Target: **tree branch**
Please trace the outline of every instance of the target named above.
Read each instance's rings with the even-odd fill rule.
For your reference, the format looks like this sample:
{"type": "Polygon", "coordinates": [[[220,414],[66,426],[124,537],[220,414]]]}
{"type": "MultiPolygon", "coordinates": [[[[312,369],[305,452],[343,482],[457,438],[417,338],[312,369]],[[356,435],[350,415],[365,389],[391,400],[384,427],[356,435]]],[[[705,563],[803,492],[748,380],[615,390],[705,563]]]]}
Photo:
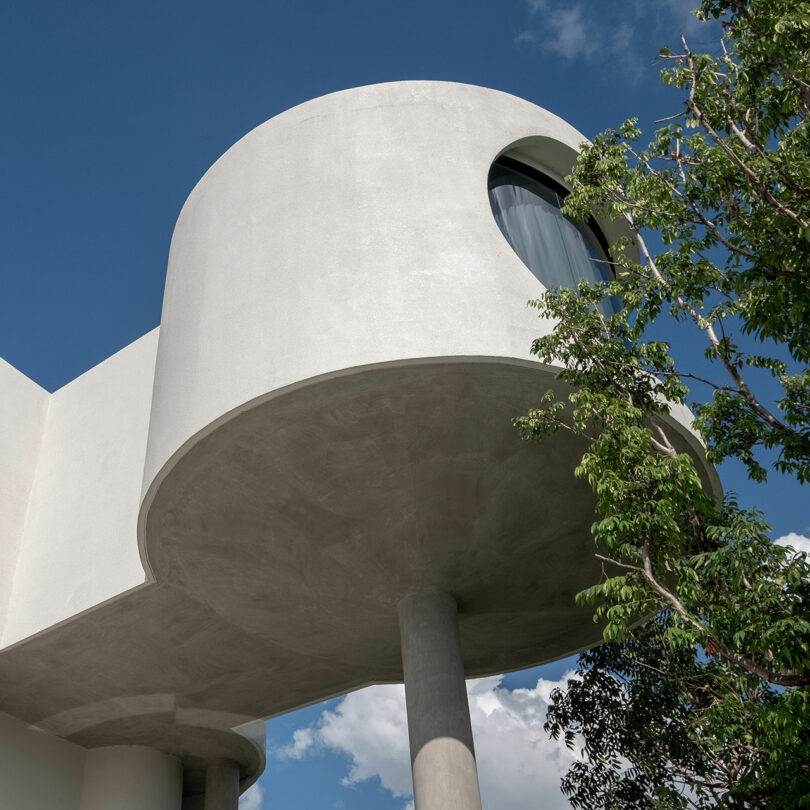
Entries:
{"type": "Polygon", "coordinates": [[[674,292],[669,284],[658,269],[634,220],[629,212],[625,212],[624,217],[636,237],[646,263],[656,279],[672,296],[674,301],[679,308],[690,316],[696,324],[707,336],[718,357],[735,383],[739,392],[753,412],[773,428],[788,434],[799,435],[799,432],[784,424],[773,415],[766,407],[761,404],[747,385],[738,368],[720,348],[720,342],[711,324],[674,292]]]}
{"type": "Polygon", "coordinates": [[[692,54],[682,36],[683,43],[686,50],[686,58],[687,64],[692,74],[691,85],[686,104],[712,139],[748,179],[764,200],[776,210],[802,228],[806,228],[808,223],[776,199],[764,185],[760,182],[758,177],[747,165],[728,145],[712,126],[695,101],[697,82],[697,72],[692,54]]]}

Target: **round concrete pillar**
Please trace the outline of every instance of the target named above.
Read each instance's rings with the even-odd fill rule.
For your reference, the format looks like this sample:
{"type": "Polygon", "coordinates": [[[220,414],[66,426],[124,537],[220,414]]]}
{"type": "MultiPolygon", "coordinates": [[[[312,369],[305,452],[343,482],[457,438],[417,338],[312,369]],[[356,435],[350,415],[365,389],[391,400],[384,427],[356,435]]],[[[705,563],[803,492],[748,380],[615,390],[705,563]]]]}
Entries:
{"type": "Polygon", "coordinates": [[[457,607],[452,596],[437,590],[423,590],[408,594],[398,605],[415,805],[416,810],[481,810],[481,804],[468,703],[458,630],[457,607]]]}
{"type": "Polygon", "coordinates": [[[180,810],[182,802],[183,768],[178,759],[155,749],[141,746],[113,746],[90,749],[86,753],[80,810],[180,810]]]}
{"type": "Polygon", "coordinates": [[[206,769],[206,780],[204,810],[237,810],[238,806],[240,777],[239,765],[231,759],[216,759],[208,762],[206,769]]]}

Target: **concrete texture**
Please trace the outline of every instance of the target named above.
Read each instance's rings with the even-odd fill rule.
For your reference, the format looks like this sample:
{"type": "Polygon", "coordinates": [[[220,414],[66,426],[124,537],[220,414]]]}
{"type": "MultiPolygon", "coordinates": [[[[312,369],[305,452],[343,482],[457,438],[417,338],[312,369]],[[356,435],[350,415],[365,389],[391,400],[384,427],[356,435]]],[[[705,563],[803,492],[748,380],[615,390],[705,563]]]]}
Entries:
{"type": "Polygon", "coordinates": [[[398,609],[415,806],[419,810],[480,810],[481,806],[464,669],[458,630],[457,604],[447,593],[432,589],[408,593],[399,603],[398,609]]]}
{"type": "Polygon", "coordinates": [[[261,715],[241,713],[234,706],[234,693],[263,691],[263,674],[278,664],[271,651],[256,646],[253,640],[192,599],[167,585],[150,585],[106,604],[0,653],[0,702],[5,710],[33,727],[91,749],[125,744],[156,748],[181,760],[184,767],[184,792],[189,795],[203,794],[207,760],[232,757],[242,768],[242,790],[252,783],[264,767],[264,740],[231,731],[261,715]],[[233,683],[233,693],[219,694],[218,686],[233,683]],[[240,667],[252,667],[251,672],[241,672],[240,667]]]}
{"type": "MultiPolygon", "coordinates": [[[[522,442],[509,422],[556,384],[552,372],[527,357],[532,338],[552,327],[523,306],[544,289],[503,238],[490,212],[486,179],[492,160],[507,150],[559,178],[567,173],[582,137],[557,117],[524,101],[492,90],[445,83],[407,82],[352,90],[309,102],[257,128],[224,155],[200,181],[180,215],[172,243],[161,327],[50,397],[11,369],[0,367],[15,403],[2,406],[0,430],[0,509],[9,516],[0,557],[0,584],[8,588],[0,660],[0,710],[84,748],[144,746],[183,765],[183,808],[200,807],[209,761],[235,761],[243,791],[265,765],[262,740],[233,728],[372,683],[403,680],[397,605],[409,592],[437,588],[456,601],[463,668],[469,678],[557,659],[599,640],[588,611],[574,607],[572,595],[598,578],[590,534],[594,503],[588,487],[572,476],[583,446],[561,435],[539,446],[522,442]]],[[[715,486],[685,412],[674,414],[675,431],[715,486]]],[[[424,757],[455,757],[439,736],[414,753],[416,771],[424,757]]]]}
{"type": "Polygon", "coordinates": [[[206,772],[204,810],[238,810],[240,772],[239,765],[231,759],[219,759],[208,761],[206,772]]]}

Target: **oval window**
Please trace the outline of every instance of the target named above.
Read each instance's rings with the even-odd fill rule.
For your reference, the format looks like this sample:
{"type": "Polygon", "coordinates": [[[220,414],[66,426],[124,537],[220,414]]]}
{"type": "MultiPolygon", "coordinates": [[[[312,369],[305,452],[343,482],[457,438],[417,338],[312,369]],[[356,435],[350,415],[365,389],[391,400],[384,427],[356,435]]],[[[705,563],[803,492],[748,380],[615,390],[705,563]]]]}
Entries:
{"type": "MultiPolygon", "coordinates": [[[[547,288],[558,287],[576,288],[581,279],[592,282],[613,280],[612,274],[605,262],[608,258],[607,244],[604,236],[592,217],[587,223],[576,221],[562,213],[561,206],[568,192],[563,186],[529,166],[503,155],[492,164],[488,180],[489,198],[494,217],[502,233],[515,252],[541,283],[547,288]]],[[[612,297],[605,300],[600,308],[606,316],[619,310],[619,301],[612,297]]]]}

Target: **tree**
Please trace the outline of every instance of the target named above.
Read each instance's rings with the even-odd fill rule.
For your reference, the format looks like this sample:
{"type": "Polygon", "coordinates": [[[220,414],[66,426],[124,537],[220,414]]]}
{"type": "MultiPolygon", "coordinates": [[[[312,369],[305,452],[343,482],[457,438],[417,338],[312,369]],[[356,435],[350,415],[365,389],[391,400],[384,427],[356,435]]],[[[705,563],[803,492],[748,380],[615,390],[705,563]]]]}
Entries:
{"type": "Polygon", "coordinates": [[[715,658],[700,658],[693,647],[669,645],[666,636],[672,615],[665,613],[629,633],[624,642],[604,644],[580,656],[578,679],[570,681],[566,692],[558,691],[550,706],[546,727],[556,736],[565,735],[573,747],[577,731],[583,739],[589,758],[575,763],[563,780],[563,789],[576,807],[635,808],[799,807],[807,792],[810,755],[807,693],[797,689],[781,692],[768,687],[760,678],[715,658]]]}
{"type": "Polygon", "coordinates": [[[765,482],[770,470],[810,482],[810,5],[798,0],[702,0],[697,16],[721,20],[724,33],[719,55],[694,54],[684,39],[677,53],[662,51],[662,80],[685,93],[684,107],[642,149],[635,119],[585,145],[569,180],[572,189],[563,210],[582,219],[591,212],[625,221],[633,238],[618,241],[610,250],[614,282],[549,291],[532,304],[558,324],[552,333],[535,341],[531,350],[541,360],[563,366],[558,376],[573,387],[567,402],[547,393],[538,407],[516,421],[524,436],[540,440],[561,429],[581,434],[589,443],[576,473],[589,481],[597,497],[598,518],[592,530],[605,571],[603,580],[577,597],[595,605],[595,619],[604,622],[605,646],[580,657],[581,678],[555,696],[547,727],[573,744],[578,732],[590,757],[567,774],[564,786],[577,807],[763,807],[762,790],[782,790],[779,807],[810,806],[810,566],[804,555],[772,545],[762,515],[740,506],[731,493],[719,504],[704,486],[690,456],[680,451],[663,418],[675,404],[690,403],[710,461],[739,458],[754,480],[765,482]],[[705,339],[705,361],[677,365],[667,342],[647,338],[661,317],[671,317],[679,330],[696,330],[705,339]],[[620,299],[624,308],[607,318],[598,306],[606,294],[620,299]],[[642,706],[651,718],[651,734],[644,732],[642,706]],[[650,675],[657,668],[657,686],[650,692],[650,675]],[[658,614],[654,625],[637,623],[658,614]]]}

